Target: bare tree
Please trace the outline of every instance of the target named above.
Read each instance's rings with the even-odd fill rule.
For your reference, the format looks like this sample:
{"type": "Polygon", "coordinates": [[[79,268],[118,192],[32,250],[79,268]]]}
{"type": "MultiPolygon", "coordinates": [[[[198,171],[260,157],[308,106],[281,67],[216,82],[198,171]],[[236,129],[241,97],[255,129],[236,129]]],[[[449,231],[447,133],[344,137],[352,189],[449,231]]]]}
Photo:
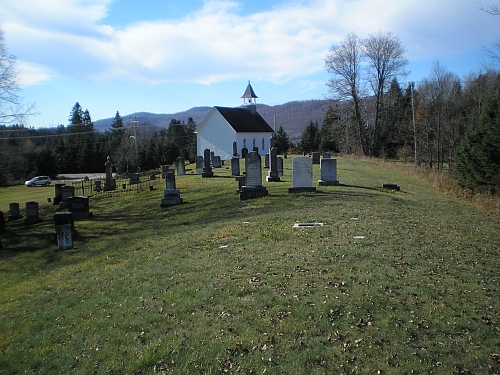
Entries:
{"type": "Polygon", "coordinates": [[[480,9],[494,16],[500,15],[500,4],[496,4],[494,5],[487,5],[487,6],[483,8],[483,7],[480,9]]]}
{"type": "Polygon", "coordinates": [[[368,61],[367,76],[375,96],[375,115],[371,147],[370,148],[370,154],[378,156],[380,152],[379,138],[380,132],[380,121],[383,109],[383,104],[385,94],[390,86],[391,82],[394,78],[405,78],[407,74],[404,69],[408,62],[404,55],[406,51],[399,39],[390,32],[384,33],[380,31],[376,35],[371,35],[363,41],[364,53],[368,61]]]}
{"type": "Polygon", "coordinates": [[[7,125],[17,121],[23,122],[23,119],[27,116],[34,115],[34,105],[23,106],[22,100],[18,94],[20,90],[18,83],[17,73],[15,67],[16,58],[8,53],[6,46],[4,35],[2,30],[0,30],[0,125],[7,125]]]}
{"type": "Polygon", "coordinates": [[[368,153],[367,134],[366,129],[361,110],[361,102],[363,97],[362,82],[363,78],[362,76],[363,46],[361,41],[357,35],[350,33],[343,42],[332,47],[325,60],[325,66],[328,72],[334,76],[326,83],[334,99],[343,100],[350,100],[352,104],[354,116],[359,132],[360,144],[364,153],[368,153]]]}

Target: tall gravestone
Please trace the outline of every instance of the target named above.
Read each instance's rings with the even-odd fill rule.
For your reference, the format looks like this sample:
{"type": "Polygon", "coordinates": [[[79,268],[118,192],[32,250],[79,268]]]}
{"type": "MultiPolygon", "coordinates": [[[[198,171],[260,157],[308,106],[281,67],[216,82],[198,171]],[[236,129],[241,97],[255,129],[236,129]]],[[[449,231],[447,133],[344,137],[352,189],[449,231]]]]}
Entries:
{"type": "Polygon", "coordinates": [[[312,164],[320,164],[320,153],[318,152],[313,152],[312,155],[312,164]]]}
{"type": "Polygon", "coordinates": [[[318,182],[318,186],[332,186],[339,185],[339,181],[337,179],[337,159],[333,158],[323,158],[320,162],[320,179],[318,182]]]}
{"type": "Polygon", "coordinates": [[[184,158],[182,157],[178,157],[176,161],[177,173],[178,176],[182,176],[185,175],[185,165],[184,158]]]}
{"type": "Polygon", "coordinates": [[[232,157],[235,158],[239,158],[238,151],[237,142],[235,141],[233,141],[233,153],[232,157]]]}
{"type": "Polygon", "coordinates": [[[203,178],[213,177],[213,172],[211,166],[211,154],[210,149],[205,149],[204,152],[204,163],[202,175],[203,178]]]}
{"type": "Polygon", "coordinates": [[[316,191],[316,188],[312,186],[312,159],[308,157],[302,156],[293,158],[292,163],[292,188],[289,188],[289,193],[304,192],[312,192],[316,191]]]}
{"type": "Polygon", "coordinates": [[[66,185],[64,184],[57,184],[56,182],[55,186],[55,190],[53,204],[56,205],[60,203],[62,199],[62,187],[66,185]]]}
{"type": "Polygon", "coordinates": [[[196,174],[201,174],[203,173],[204,161],[203,156],[198,155],[195,160],[196,166],[196,174]]]}
{"type": "Polygon", "coordinates": [[[175,174],[170,172],[165,175],[166,184],[166,188],[164,191],[164,195],[162,201],[161,199],[160,207],[167,207],[173,205],[177,205],[183,203],[183,199],[180,196],[180,190],[176,189],[175,178],[175,174]]]}
{"type": "Polygon", "coordinates": [[[283,169],[283,158],[279,157],[277,159],[277,166],[278,176],[281,177],[282,177],[284,172],[283,169]]]}
{"type": "Polygon", "coordinates": [[[25,224],[29,225],[37,223],[41,221],[39,214],[39,207],[38,202],[34,201],[29,201],[31,202],[26,202],[26,211],[25,224]]]}
{"type": "Polygon", "coordinates": [[[265,154],[264,168],[270,168],[270,154],[268,153],[265,154]]]}
{"type": "Polygon", "coordinates": [[[22,217],[20,213],[19,203],[9,203],[9,208],[8,221],[11,221],[19,219],[22,217]]]}
{"type": "Polygon", "coordinates": [[[245,160],[245,185],[239,189],[240,200],[243,200],[267,196],[268,192],[266,188],[262,185],[262,163],[261,156],[256,152],[251,152],[246,155],[245,160]]]}
{"type": "Polygon", "coordinates": [[[111,161],[109,155],[105,164],[105,179],[104,190],[107,191],[115,190],[116,188],[116,181],[113,177],[112,173],[112,169],[113,165],[111,161]]]}
{"type": "Polygon", "coordinates": [[[270,167],[268,175],[266,178],[266,181],[271,182],[280,182],[280,178],[278,174],[278,164],[277,149],[273,147],[270,150],[269,159],[270,167]]]}
{"type": "Polygon", "coordinates": [[[244,160],[245,158],[248,153],[248,148],[244,147],[245,148],[242,148],[241,152],[241,156],[244,160]]]}
{"type": "Polygon", "coordinates": [[[233,176],[240,176],[240,162],[239,158],[237,158],[233,157],[231,160],[231,172],[233,176]]]}

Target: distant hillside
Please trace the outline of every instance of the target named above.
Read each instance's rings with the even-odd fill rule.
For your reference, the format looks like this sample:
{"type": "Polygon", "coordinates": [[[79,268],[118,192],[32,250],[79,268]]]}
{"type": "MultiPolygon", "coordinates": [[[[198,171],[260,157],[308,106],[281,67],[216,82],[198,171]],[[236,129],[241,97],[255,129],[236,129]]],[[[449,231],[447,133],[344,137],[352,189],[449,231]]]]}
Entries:
{"type": "MultiPolygon", "coordinates": [[[[304,129],[310,121],[317,121],[321,127],[324,116],[328,108],[330,101],[326,100],[311,100],[309,101],[298,101],[290,102],[280,105],[270,106],[263,104],[257,104],[257,110],[270,126],[274,128],[276,118],[276,128],[282,125],[291,140],[299,139],[304,129]]],[[[125,126],[130,126],[133,116],[138,116],[139,125],[146,123],[161,128],[167,128],[173,118],[187,123],[189,116],[199,125],[212,107],[194,107],[185,111],[172,114],[157,114],[145,112],[134,113],[129,115],[122,116],[125,126]]],[[[113,118],[98,120],[94,122],[94,128],[102,132],[109,130],[112,124],[113,118]]]]}

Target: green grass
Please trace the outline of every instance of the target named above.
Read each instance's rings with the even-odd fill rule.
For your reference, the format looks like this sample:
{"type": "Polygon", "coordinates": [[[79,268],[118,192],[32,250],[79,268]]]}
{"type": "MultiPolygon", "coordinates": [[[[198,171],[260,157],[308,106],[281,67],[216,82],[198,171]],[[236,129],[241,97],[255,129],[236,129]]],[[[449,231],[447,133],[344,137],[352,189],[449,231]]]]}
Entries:
{"type": "MultiPolygon", "coordinates": [[[[92,219],[75,221],[79,235],[72,250],[59,252],[53,240],[51,217],[56,208],[43,205],[43,222],[26,228],[20,221],[8,223],[0,262],[0,374],[43,373],[152,374],[156,373],[193,374],[227,373],[260,374],[425,374],[500,374],[499,277],[500,222],[465,204],[397,171],[378,167],[366,162],[338,158],[338,178],[342,186],[318,188],[316,193],[287,194],[291,183],[291,159],[285,160],[283,183],[265,183],[270,196],[241,202],[235,192],[237,184],[226,169],[215,169],[218,178],[206,179],[192,175],[176,177],[185,204],[161,210],[162,184],[159,180],[156,190],[112,198],[91,199],[92,219]],[[292,228],[295,222],[325,222],[324,227],[292,228]],[[380,189],[381,183],[396,183],[402,188],[399,193],[380,189]]],[[[319,180],[319,168],[315,165],[314,181],[319,180]]]]}

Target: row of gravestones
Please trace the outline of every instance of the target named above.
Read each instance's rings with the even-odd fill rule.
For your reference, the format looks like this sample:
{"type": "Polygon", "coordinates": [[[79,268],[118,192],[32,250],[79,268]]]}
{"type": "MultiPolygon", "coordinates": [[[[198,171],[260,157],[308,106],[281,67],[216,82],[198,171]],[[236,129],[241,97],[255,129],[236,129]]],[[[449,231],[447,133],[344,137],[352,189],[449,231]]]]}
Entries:
{"type": "MultiPolygon", "coordinates": [[[[240,196],[241,200],[256,198],[268,195],[268,191],[262,184],[262,160],[257,150],[245,154],[245,175],[237,178],[239,184],[237,192],[240,196]]],[[[290,193],[317,190],[312,185],[313,159],[309,157],[304,156],[300,157],[295,157],[292,161],[292,187],[288,189],[290,193]]],[[[340,185],[337,179],[337,160],[333,158],[328,157],[321,159],[320,163],[321,178],[318,182],[318,185],[323,186],[340,185]]],[[[173,171],[165,174],[166,186],[163,197],[160,203],[160,207],[167,207],[173,205],[181,204],[183,200],[180,196],[180,191],[176,189],[175,178],[173,171]]],[[[280,178],[283,174],[283,160],[277,157],[277,151],[274,147],[270,149],[269,158],[269,173],[266,179],[269,182],[279,182],[280,178]]],[[[199,168],[197,163],[197,173],[201,172],[202,177],[214,177],[211,162],[213,158],[209,149],[204,149],[203,168],[199,168]]],[[[232,170],[232,174],[236,176],[240,176],[239,165],[239,158],[235,156],[231,160],[232,170]]],[[[177,159],[178,175],[184,175],[179,172],[179,163],[184,167],[184,161],[177,159]]]]}

